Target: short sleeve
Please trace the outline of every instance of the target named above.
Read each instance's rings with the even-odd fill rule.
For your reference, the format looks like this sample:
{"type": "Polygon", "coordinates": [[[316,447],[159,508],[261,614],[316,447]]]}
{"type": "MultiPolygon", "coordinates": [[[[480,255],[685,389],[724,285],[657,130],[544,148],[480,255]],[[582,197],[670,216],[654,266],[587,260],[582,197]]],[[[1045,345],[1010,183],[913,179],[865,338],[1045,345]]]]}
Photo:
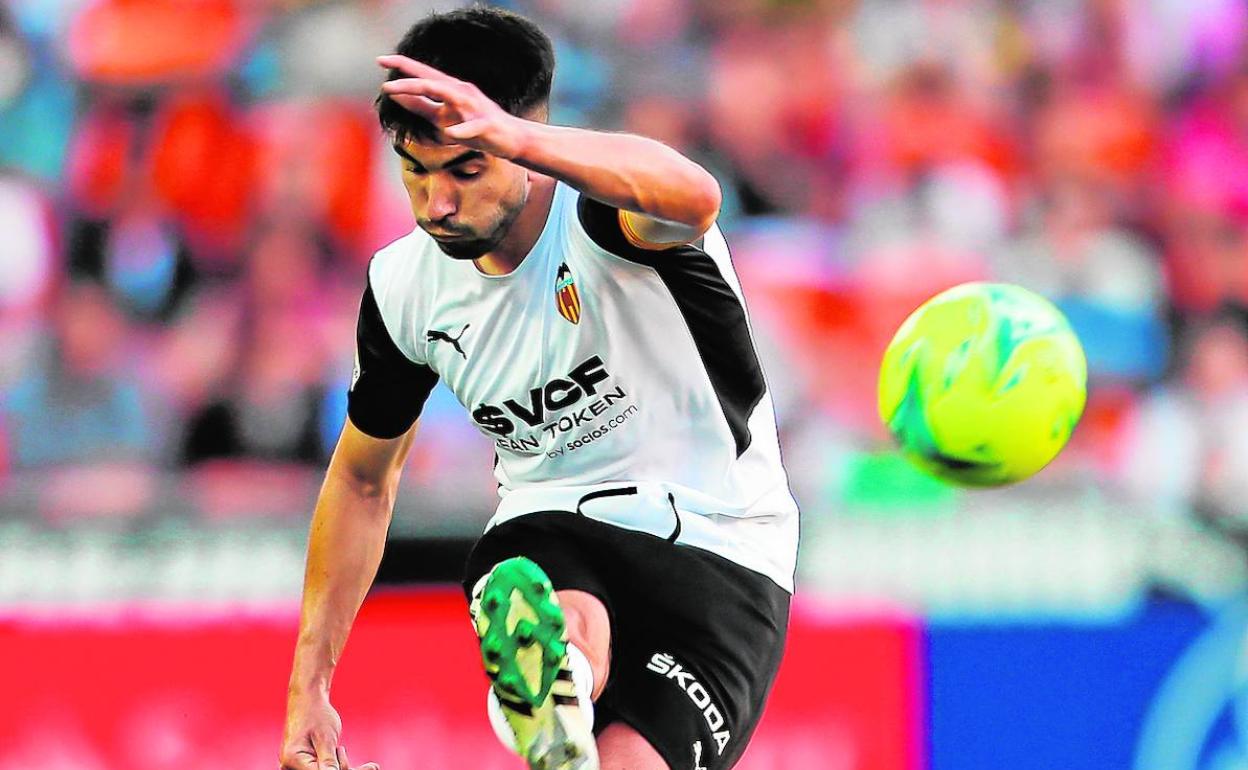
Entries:
{"type": "MultiPolygon", "coordinates": [[[[577,217],[582,227],[593,243],[603,250],[622,258],[639,264],[652,265],[664,255],[680,254],[689,244],[682,243],[673,244],[660,248],[642,248],[630,242],[621,225],[620,210],[581,193],[577,202],[577,217]]],[[[700,249],[703,245],[704,238],[699,238],[692,245],[700,249]]]]}
{"type": "Polygon", "coordinates": [[[370,283],[363,295],[357,324],[356,361],[348,396],[348,416],[355,427],[374,438],[389,439],[403,435],[417,420],[430,393],[438,380],[438,376],[430,367],[409,360],[397,346],[386,327],[370,283]]]}
{"type": "Polygon", "coordinates": [[[623,258],[643,263],[652,259],[653,255],[633,245],[628,241],[619,224],[619,210],[581,193],[577,202],[577,217],[585,232],[598,247],[610,253],[623,258]]]}

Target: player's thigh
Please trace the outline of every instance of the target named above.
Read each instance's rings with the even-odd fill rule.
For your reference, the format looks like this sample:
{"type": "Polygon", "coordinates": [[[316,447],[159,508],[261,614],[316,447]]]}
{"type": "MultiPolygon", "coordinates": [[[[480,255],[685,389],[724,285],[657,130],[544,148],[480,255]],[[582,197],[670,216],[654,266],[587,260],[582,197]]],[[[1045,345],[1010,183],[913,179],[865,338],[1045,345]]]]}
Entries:
{"type": "Polygon", "coordinates": [[[653,746],[631,726],[621,722],[616,722],[607,726],[598,736],[597,743],[600,760],[600,770],[671,770],[668,764],[653,746]]]}

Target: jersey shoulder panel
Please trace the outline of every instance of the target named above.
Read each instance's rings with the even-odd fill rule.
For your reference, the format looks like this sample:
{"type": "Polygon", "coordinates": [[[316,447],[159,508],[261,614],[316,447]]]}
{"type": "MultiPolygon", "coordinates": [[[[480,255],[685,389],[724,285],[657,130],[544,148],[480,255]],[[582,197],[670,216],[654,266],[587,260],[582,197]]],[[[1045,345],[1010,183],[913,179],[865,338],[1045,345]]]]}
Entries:
{"type": "Polygon", "coordinates": [[[414,424],[439,376],[427,365],[412,355],[411,334],[403,331],[414,328],[411,321],[418,312],[414,287],[405,267],[414,261],[409,254],[411,243],[404,238],[379,251],[370,264],[357,322],[355,367],[348,392],[348,417],[358,429],[370,436],[387,439],[402,435],[414,424]]]}
{"type": "Polygon", "coordinates": [[[425,345],[417,336],[430,305],[432,285],[436,283],[436,263],[427,266],[429,238],[418,228],[376,252],[368,267],[368,283],[373,293],[382,320],[394,343],[408,359],[418,364],[427,365],[424,355],[425,345]]]}
{"type": "Polygon", "coordinates": [[[575,207],[577,224],[591,241],[601,250],[630,262],[652,267],[668,259],[674,254],[688,254],[692,248],[701,251],[706,250],[709,243],[715,243],[727,260],[727,248],[717,223],[713,223],[707,233],[690,243],[677,243],[661,248],[643,248],[634,244],[625,233],[620,220],[620,209],[598,201],[578,192],[575,207]]]}
{"type": "Polygon", "coordinates": [[[375,438],[389,439],[402,435],[414,424],[438,379],[437,375],[430,367],[412,361],[398,349],[382,321],[372,288],[368,285],[362,298],[357,326],[355,367],[347,395],[347,411],[352,423],[361,431],[375,438]]]}

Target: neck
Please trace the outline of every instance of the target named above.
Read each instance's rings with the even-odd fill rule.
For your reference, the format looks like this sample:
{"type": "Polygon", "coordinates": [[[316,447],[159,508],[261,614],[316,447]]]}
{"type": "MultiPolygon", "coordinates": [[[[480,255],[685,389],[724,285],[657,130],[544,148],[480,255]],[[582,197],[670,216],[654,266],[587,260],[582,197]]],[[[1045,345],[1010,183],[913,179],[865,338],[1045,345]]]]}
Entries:
{"type": "Polygon", "coordinates": [[[551,177],[535,174],[531,178],[529,194],[523,208],[500,243],[492,250],[473,261],[477,268],[486,275],[505,275],[515,270],[532,250],[545,227],[551,209],[556,181],[551,177]]]}

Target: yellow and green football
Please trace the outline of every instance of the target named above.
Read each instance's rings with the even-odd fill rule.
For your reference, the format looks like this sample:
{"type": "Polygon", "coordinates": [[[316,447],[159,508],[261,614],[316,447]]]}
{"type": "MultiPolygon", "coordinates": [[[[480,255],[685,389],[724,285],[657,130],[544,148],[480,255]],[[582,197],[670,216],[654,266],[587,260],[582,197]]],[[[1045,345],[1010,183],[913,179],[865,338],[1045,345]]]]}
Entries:
{"type": "Polygon", "coordinates": [[[1065,446],[1082,413],[1086,398],[1086,362],[1082,347],[1062,312],[1044,298],[1015,284],[969,283],[950,288],[925,302],[906,319],[885,351],[879,376],[878,413],[908,459],[927,472],[953,483],[982,487],[1003,485],[1026,479],[1047,465],[1065,446]]]}

